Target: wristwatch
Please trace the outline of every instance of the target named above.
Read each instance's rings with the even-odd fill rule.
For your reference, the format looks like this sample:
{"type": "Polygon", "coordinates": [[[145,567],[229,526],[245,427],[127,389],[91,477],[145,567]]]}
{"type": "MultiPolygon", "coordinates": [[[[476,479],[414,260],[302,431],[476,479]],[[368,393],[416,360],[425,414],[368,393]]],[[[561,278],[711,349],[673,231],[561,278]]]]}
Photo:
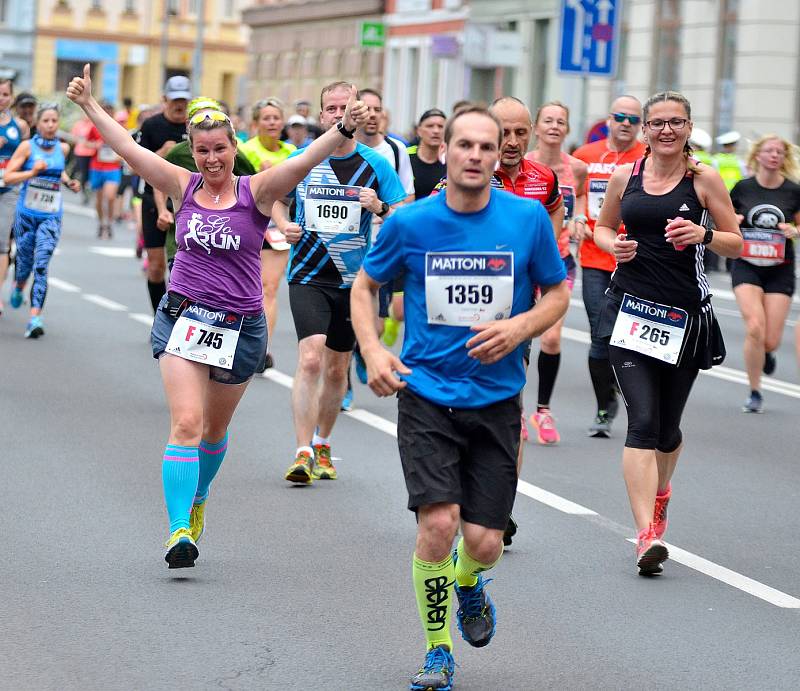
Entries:
{"type": "Polygon", "coordinates": [[[354,137],[355,129],[349,131],[344,124],[342,120],[337,123],[337,129],[340,134],[346,138],[351,139],[354,137]]]}
{"type": "Polygon", "coordinates": [[[713,241],[714,235],[714,231],[711,229],[706,229],[702,242],[703,245],[709,245],[713,241]]]}
{"type": "Polygon", "coordinates": [[[390,211],[391,206],[384,201],[382,201],[381,204],[381,209],[377,214],[377,216],[382,218],[383,217],[390,211]]]}

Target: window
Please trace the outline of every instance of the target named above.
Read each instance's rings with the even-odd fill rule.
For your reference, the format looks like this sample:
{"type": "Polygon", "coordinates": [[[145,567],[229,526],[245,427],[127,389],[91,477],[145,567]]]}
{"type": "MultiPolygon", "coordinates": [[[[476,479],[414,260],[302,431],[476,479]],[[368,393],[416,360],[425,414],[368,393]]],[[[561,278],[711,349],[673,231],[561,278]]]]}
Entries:
{"type": "Polygon", "coordinates": [[[226,19],[234,19],[235,4],[235,0],[224,0],[223,15],[226,19]]]}
{"type": "Polygon", "coordinates": [[[199,6],[200,4],[199,0],[189,0],[188,5],[187,13],[191,16],[197,16],[199,12],[199,6]]]}
{"type": "Polygon", "coordinates": [[[92,0],[90,9],[93,11],[102,11],[102,0],[92,0]]]}
{"type": "Polygon", "coordinates": [[[7,0],[0,0],[0,24],[6,23],[7,19],[7,4],[8,4],[7,0]]]}
{"type": "Polygon", "coordinates": [[[126,0],[125,5],[125,10],[124,8],[125,13],[131,14],[135,13],[135,4],[136,0],[126,0]]]}

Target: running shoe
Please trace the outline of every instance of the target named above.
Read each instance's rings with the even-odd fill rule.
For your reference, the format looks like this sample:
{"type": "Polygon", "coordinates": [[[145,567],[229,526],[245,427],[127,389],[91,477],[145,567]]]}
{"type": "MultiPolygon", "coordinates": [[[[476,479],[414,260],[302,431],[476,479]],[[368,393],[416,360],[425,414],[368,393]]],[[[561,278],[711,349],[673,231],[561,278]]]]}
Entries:
{"type": "Polygon", "coordinates": [[[443,646],[438,646],[428,650],[424,665],[412,679],[410,686],[410,691],[450,691],[452,687],[452,680],[455,670],[454,660],[450,652],[443,646]]]}
{"type": "Polygon", "coordinates": [[[654,532],[657,539],[662,539],[668,525],[667,509],[671,496],[671,485],[669,485],[665,495],[657,495],[655,501],[653,524],[654,532]]]}
{"type": "Polygon", "coordinates": [[[656,537],[654,525],[650,524],[648,528],[639,532],[636,549],[636,562],[640,575],[652,575],[659,574],[663,571],[662,563],[668,559],[668,551],[666,546],[660,539],[656,537]]]}
{"type": "Polygon", "coordinates": [[[341,410],[347,412],[352,410],[353,406],[353,389],[349,385],[341,404],[341,410]]]}
{"type": "Polygon", "coordinates": [[[355,361],[356,371],[358,379],[362,384],[366,385],[368,381],[367,367],[365,362],[359,350],[355,350],[353,356],[355,361]]]}
{"type": "Polygon", "coordinates": [[[776,368],[776,355],[772,352],[765,352],[765,361],[763,367],[763,373],[766,375],[772,375],[776,368]]]}
{"type": "Polygon", "coordinates": [[[15,285],[12,290],[10,296],[9,303],[13,309],[18,309],[22,305],[23,301],[23,294],[20,288],[15,285]]]}
{"type": "Polygon", "coordinates": [[[329,480],[333,480],[337,479],[337,472],[332,462],[331,457],[330,445],[326,444],[318,444],[313,447],[314,451],[314,462],[313,475],[314,479],[329,480]]]}
{"type": "Polygon", "coordinates": [[[267,353],[265,357],[265,364],[264,369],[270,369],[274,367],[274,359],[271,353],[267,353]]]}
{"type": "Polygon", "coordinates": [[[517,532],[518,526],[516,522],[513,518],[513,516],[509,516],[509,519],[503,535],[503,543],[506,548],[512,544],[512,540],[514,536],[517,532]]]}
{"type": "MultiPolygon", "coordinates": [[[[474,647],[483,647],[488,645],[495,633],[496,627],[496,609],[485,588],[492,579],[484,580],[482,573],[477,575],[477,583],[472,587],[460,586],[455,582],[454,587],[459,603],[456,616],[458,627],[463,639],[474,647]]],[[[457,561],[457,550],[453,550],[453,557],[454,566],[457,561]]]]}
{"type": "Polygon", "coordinates": [[[557,430],[550,409],[543,408],[530,416],[530,421],[537,431],[537,440],[540,445],[554,445],[558,444],[560,440],[560,436],[557,430]]]}
{"type": "Polygon", "coordinates": [[[286,480],[297,484],[311,485],[313,481],[313,458],[307,451],[301,451],[296,457],[293,463],[286,472],[285,477],[286,480]]]}
{"type": "Polygon", "coordinates": [[[399,330],[400,322],[390,317],[384,317],[384,330],[382,335],[382,339],[385,345],[392,347],[396,342],[399,335],[399,330]]]}
{"type": "Polygon", "coordinates": [[[751,391],[750,395],[747,399],[742,407],[742,412],[749,413],[756,413],[758,414],[763,413],[763,398],[759,391],[751,391]]]}
{"type": "Polygon", "coordinates": [[[43,323],[40,317],[37,315],[31,317],[27,325],[24,335],[25,338],[35,339],[45,334],[44,333],[43,323]]]}
{"type": "Polygon", "coordinates": [[[189,529],[183,528],[179,528],[171,534],[168,540],[165,544],[167,550],[164,557],[170,569],[177,568],[181,568],[194,567],[199,552],[189,529]]]}
{"type": "Polygon", "coordinates": [[[611,420],[606,410],[599,410],[592,425],[590,427],[588,431],[589,436],[597,438],[610,438],[611,420]]]}
{"type": "Polygon", "coordinates": [[[190,532],[195,543],[199,541],[204,532],[205,518],[205,512],[207,499],[205,499],[199,503],[193,503],[190,515],[190,532]]]}

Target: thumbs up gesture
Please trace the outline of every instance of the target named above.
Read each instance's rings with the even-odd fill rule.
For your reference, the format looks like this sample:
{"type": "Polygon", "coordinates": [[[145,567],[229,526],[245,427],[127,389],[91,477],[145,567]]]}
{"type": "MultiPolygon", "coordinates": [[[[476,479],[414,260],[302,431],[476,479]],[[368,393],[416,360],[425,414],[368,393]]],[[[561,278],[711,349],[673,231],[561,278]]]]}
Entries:
{"type": "Polygon", "coordinates": [[[366,104],[362,101],[358,99],[358,92],[356,86],[351,84],[351,93],[345,111],[343,118],[344,126],[349,130],[353,130],[361,126],[366,122],[368,111],[366,104]]]}
{"type": "Polygon", "coordinates": [[[70,82],[66,91],[67,97],[76,104],[82,107],[86,106],[92,99],[92,90],[90,68],[88,63],[84,65],[83,73],[83,77],[74,77],[70,82]]]}

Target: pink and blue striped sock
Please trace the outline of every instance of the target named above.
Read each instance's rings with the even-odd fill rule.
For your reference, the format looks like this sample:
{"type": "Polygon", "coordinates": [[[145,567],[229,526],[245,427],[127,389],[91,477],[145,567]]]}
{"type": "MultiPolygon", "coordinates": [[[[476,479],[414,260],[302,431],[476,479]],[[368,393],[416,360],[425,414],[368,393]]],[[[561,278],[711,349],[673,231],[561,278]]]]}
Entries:
{"type": "Polygon", "coordinates": [[[168,444],[164,453],[162,468],[162,478],[166,505],[170,523],[170,533],[180,528],[189,528],[189,520],[192,502],[197,487],[199,472],[199,461],[198,448],[168,444]]]}
{"type": "Polygon", "coordinates": [[[199,478],[194,499],[195,504],[200,503],[206,499],[208,495],[210,486],[220,467],[225,457],[228,444],[228,431],[220,442],[212,443],[202,440],[199,447],[199,478]]]}

